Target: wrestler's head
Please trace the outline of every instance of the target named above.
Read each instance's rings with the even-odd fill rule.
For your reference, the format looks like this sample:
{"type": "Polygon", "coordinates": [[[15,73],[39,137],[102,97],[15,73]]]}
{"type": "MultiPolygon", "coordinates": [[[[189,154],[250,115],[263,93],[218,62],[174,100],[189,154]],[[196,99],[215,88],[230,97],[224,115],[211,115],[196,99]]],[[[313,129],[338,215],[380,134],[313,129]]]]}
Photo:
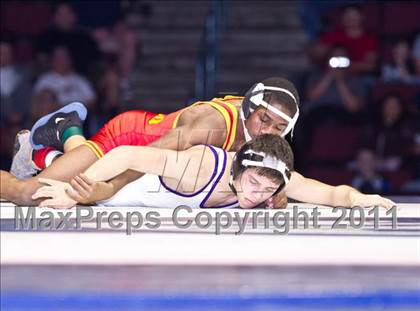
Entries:
{"type": "Polygon", "coordinates": [[[299,96],[297,90],[291,82],[283,78],[273,77],[256,84],[247,92],[242,104],[241,118],[244,122],[244,131],[246,142],[262,134],[272,134],[279,135],[283,137],[292,131],[299,115],[299,96]]]}
{"type": "Polygon", "coordinates": [[[285,139],[278,135],[269,134],[265,134],[259,136],[251,141],[246,143],[236,154],[232,164],[231,175],[231,188],[236,192],[239,203],[242,208],[252,208],[264,202],[279,191],[281,191],[290,179],[293,168],[293,153],[290,146],[285,139]]]}

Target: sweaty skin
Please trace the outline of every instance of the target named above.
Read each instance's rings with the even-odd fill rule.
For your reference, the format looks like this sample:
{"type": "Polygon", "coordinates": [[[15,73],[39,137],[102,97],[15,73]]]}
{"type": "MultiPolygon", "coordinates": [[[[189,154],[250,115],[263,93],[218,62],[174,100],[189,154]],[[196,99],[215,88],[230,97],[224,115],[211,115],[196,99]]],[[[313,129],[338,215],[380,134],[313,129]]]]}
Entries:
{"type": "MultiPolygon", "coordinates": [[[[9,173],[4,171],[0,171],[0,197],[20,205],[36,205],[40,202],[31,197],[42,185],[38,182],[38,178],[47,178],[67,182],[85,170],[98,159],[86,145],[81,145],[66,153],[55,161],[47,168],[35,177],[24,180],[19,180],[9,173]]],[[[182,112],[177,127],[166,134],[148,146],[176,150],[184,150],[198,144],[209,144],[219,147],[223,146],[227,133],[224,117],[215,109],[208,105],[198,105],[189,108],[182,112]]],[[[260,108],[246,120],[246,125],[250,130],[251,136],[255,136],[259,133],[268,133],[279,134],[288,125],[286,121],[274,115],[264,109],[260,108]]],[[[101,197],[88,198],[91,202],[109,198],[125,185],[143,175],[142,173],[131,170],[127,170],[109,182],[95,185],[101,189],[99,193],[101,197]]],[[[242,123],[238,122],[236,130],[236,139],[230,150],[235,152],[245,143],[243,132],[242,123]]],[[[240,107],[242,100],[231,101],[236,107],[240,107]]],[[[284,195],[280,196],[280,201],[284,199],[284,195]]],[[[278,104],[276,108],[283,109],[278,104]]]]}

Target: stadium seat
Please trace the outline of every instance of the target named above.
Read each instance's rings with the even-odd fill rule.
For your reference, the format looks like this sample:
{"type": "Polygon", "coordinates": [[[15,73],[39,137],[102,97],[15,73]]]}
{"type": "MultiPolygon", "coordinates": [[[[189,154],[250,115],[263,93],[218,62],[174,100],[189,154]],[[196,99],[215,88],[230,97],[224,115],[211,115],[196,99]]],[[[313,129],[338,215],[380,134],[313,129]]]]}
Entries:
{"type": "Polygon", "coordinates": [[[309,153],[309,160],[314,161],[333,161],[337,162],[348,161],[354,158],[355,155],[361,142],[362,133],[362,129],[358,127],[352,127],[348,126],[344,127],[338,126],[324,126],[315,129],[312,138],[311,149],[309,153]]]}
{"type": "Polygon", "coordinates": [[[383,174],[386,179],[390,181],[391,187],[391,191],[394,193],[398,193],[403,185],[410,179],[411,175],[410,171],[406,170],[398,170],[400,171],[392,172],[388,172],[383,174]]]}
{"type": "Polygon", "coordinates": [[[26,36],[30,36],[39,34],[49,26],[51,13],[51,5],[46,2],[26,2],[6,1],[1,4],[1,15],[0,15],[2,30],[2,34],[9,35],[26,36]]]}
{"type": "Polygon", "coordinates": [[[376,104],[380,103],[381,99],[385,96],[390,93],[394,93],[399,94],[404,101],[408,104],[412,104],[416,95],[420,92],[418,85],[396,84],[377,83],[377,84],[373,86],[371,96],[372,94],[372,103],[376,104]]]}
{"type": "Polygon", "coordinates": [[[354,176],[354,173],[348,170],[341,168],[335,168],[319,166],[311,166],[306,172],[306,177],[312,178],[335,186],[343,184],[351,184],[352,180],[354,176]]]}
{"type": "Polygon", "coordinates": [[[419,17],[420,7],[420,3],[416,1],[391,1],[385,3],[384,17],[383,30],[383,35],[403,35],[409,33],[413,33],[420,30],[419,17]]]}

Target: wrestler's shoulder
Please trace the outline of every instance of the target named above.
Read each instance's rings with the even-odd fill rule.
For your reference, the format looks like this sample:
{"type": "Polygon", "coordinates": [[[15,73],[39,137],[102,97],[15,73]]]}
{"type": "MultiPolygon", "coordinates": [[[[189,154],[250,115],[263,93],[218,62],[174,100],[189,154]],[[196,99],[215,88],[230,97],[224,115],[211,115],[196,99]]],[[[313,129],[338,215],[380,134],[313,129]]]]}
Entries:
{"type": "Polygon", "coordinates": [[[223,115],[215,109],[209,105],[199,105],[193,106],[188,108],[181,116],[180,121],[181,124],[197,124],[201,127],[204,125],[208,125],[214,128],[218,125],[223,128],[225,123],[223,115]]]}

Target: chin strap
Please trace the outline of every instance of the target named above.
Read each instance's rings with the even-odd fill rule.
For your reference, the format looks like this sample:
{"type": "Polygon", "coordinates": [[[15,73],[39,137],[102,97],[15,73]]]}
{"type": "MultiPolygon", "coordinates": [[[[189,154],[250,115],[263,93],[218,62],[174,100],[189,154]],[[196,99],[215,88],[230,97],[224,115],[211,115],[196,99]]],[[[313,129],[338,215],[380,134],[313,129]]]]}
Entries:
{"type": "Polygon", "coordinates": [[[246,127],[245,122],[245,118],[244,113],[242,107],[240,110],[240,118],[242,122],[244,135],[245,139],[246,142],[250,142],[252,139],[252,138],[249,133],[248,129],[246,127]]]}

